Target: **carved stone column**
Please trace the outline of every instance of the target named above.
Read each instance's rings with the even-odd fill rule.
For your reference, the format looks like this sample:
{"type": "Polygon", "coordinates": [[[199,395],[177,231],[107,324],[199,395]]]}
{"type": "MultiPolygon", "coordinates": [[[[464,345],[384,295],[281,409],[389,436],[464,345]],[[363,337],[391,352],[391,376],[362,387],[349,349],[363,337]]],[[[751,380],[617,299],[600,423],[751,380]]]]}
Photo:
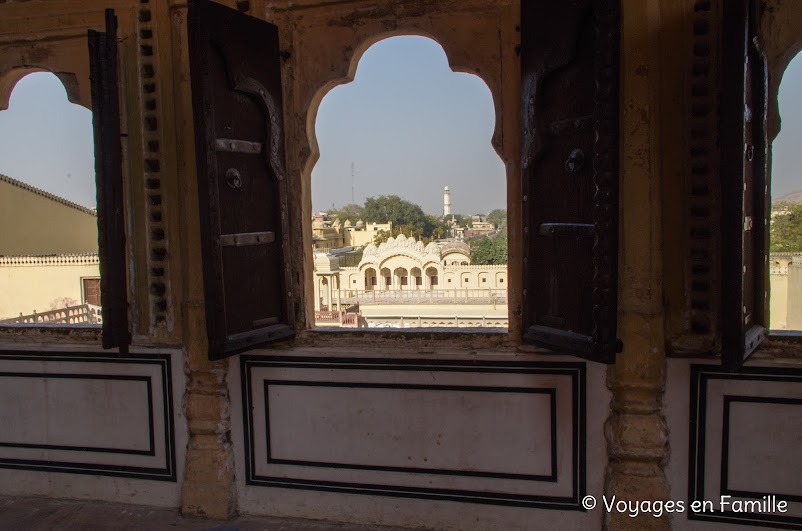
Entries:
{"type": "Polygon", "coordinates": [[[217,519],[227,519],[234,515],[237,509],[234,457],[231,441],[230,399],[226,381],[228,365],[227,361],[209,362],[203,298],[203,280],[196,176],[189,65],[187,45],[187,14],[186,1],[171,0],[170,9],[173,69],[171,82],[174,89],[175,137],[172,141],[177,155],[177,175],[180,198],[180,241],[182,261],[181,290],[183,296],[181,306],[181,318],[186,358],[187,386],[184,397],[184,412],[188,421],[189,435],[185,475],[182,487],[181,512],[186,515],[194,515],[217,519]]]}
{"type": "MultiPolygon", "coordinates": [[[[608,372],[608,385],[613,393],[611,412],[605,427],[609,455],[605,486],[605,496],[632,502],[643,500],[669,500],[669,490],[663,466],[667,456],[668,431],[662,412],[662,400],[666,366],[662,301],[661,192],[659,108],[661,11],[660,0],[622,0],[621,80],[622,84],[621,171],[620,195],[621,199],[620,278],[627,280],[620,283],[619,333],[624,342],[624,349],[608,372]]],[[[668,529],[670,525],[667,514],[658,519],[648,513],[632,518],[628,513],[605,514],[605,528],[610,529],[668,529]]]]}

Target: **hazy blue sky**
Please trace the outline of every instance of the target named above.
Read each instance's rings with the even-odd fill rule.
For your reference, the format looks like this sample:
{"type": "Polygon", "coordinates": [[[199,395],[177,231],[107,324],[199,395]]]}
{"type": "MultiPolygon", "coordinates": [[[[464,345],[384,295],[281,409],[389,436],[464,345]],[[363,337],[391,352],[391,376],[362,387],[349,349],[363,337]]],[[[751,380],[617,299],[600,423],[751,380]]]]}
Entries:
{"type": "Polygon", "coordinates": [[[316,133],[321,156],[312,173],[313,209],[322,210],[352,202],[351,162],[356,168],[356,202],[361,203],[369,196],[395,194],[420,204],[427,213],[442,214],[443,187],[448,185],[451,191],[452,212],[465,214],[482,213],[506,206],[506,182],[503,163],[490,144],[495,124],[492,96],[486,84],[476,75],[451,72],[443,48],[431,39],[409,36],[383,40],[369,48],[359,61],[354,82],[336,87],[327,94],[320,105],[316,125],[316,133]]]}
{"type": "MultiPolygon", "coordinates": [[[[451,187],[453,212],[469,214],[505,207],[504,166],[490,144],[495,119],[489,89],[477,76],[451,72],[442,48],[432,40],[419,37],[398,37],[378,42],[362,56],[354,83],[339,86],[328,93],[321,104],[316,127],[321,157],[313,172],[313,209],[321,210],[351,202],[351,162],[356,168],[356,201],[360,203],[368,196],[396,194],[420,204],[430,214],[442,212],[442,187],[451,187]]],[[[64,88],[54,75],[39,73],[24,77],[13,91],[9,109],[0,113],[0,172],[86,206],[95,206],[94,167],[90,111],[68,103],[64,88]]],[[[792,62],[784,76],[778,98],[784,126],[774,144],[773,197],[802,189],[802,55],[792,62]]]]}
{"type": "Polygon", "coordinates": [[[778,96],[778,102],[782,123],[782,129],[773,144],[772,157],[772,198],[778,198],[791,192],[802,190],[802,54],[798,54],[792,61],[784,73],[778,96]]]}
{"type": "Polygon", "coordinates": [[[96,203],[94,176],[94,153],[92,133],[92,114],[88,109],[68,102],[65,89],[58,78],[48,73],[33,73],[19,81],[12,93],[9,108],[0,113],[0,173],[45,190],[87,207],[93,207],[96,203]]]}

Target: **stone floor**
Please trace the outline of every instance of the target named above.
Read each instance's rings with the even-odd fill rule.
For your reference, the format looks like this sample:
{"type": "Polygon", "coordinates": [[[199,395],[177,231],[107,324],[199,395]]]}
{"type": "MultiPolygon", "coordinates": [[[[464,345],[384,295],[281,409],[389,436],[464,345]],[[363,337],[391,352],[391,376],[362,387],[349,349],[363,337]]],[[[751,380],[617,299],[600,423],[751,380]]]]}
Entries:
{"type": "Polygon", "coordinates": [[[182,530],[239,531],[264,530],[277,531],[366,531],[371,530],[402,531],[397,528],[343,524],[308,520],[242,516],[226,522],[187,517],[183,517],[175,510],[153,507],[112,503],[46,499],[47,498],[0,497],[0,531],[12,531],[79,530],[83,531],[106,530],[182,530]]]}

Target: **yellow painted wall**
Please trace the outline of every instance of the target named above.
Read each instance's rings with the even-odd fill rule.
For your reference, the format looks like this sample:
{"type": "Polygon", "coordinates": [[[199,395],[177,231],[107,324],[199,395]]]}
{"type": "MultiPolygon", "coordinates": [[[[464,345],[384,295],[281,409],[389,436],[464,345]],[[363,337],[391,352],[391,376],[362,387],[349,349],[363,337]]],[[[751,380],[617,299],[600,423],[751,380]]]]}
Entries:
{"type": "Polygon", "coordinates": [[[788,273],[783,274],[771,272],[770,279],[770,329],[775,330],[782,330],[787,329],[788,279],[788,273]]]}
{"type": "Polygon", "coordinates": [[[92,211],[4,176],[0,175],[0,250],[0,256],[81,253],[94,253],[98,252],[97,217],[92,211]]]}
{"type": "Polygon", "coordinates": [[[62,307],[61,303],[51,308],[53,301],[69,298],[80,304],[82,300],[82,284],[81,279],[86,277],[95,278],[100,277],[97,254],[93,255],[67,255],[40,258],[34,257],[0,258],[0,320],[8,318],[31,314],[34,310],[38,313],[62,307]]]}
{"type": "Polygon", "coordinates": [[[789,290],[787,296],[788,303],[787,310],[787,330],[802,330],[802,261],[795,261],[788,267],[788,284],[789,290]]]}

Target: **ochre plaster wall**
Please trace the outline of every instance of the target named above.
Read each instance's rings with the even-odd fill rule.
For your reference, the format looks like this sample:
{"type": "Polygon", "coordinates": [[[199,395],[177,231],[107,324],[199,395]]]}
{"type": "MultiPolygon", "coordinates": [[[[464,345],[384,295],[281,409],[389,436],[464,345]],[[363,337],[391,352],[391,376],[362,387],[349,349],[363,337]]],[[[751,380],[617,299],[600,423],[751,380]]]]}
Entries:
{"type": "Polygon", "coordinates": [[[97,253],[98,247],[97,224],[97,216],[87,209],[56,198],[49,197],[39,192],[8,181],[0,177],[0,225],[3,229],[0,233],[0,255],[44,255],[74,253],[97,253]]]}

